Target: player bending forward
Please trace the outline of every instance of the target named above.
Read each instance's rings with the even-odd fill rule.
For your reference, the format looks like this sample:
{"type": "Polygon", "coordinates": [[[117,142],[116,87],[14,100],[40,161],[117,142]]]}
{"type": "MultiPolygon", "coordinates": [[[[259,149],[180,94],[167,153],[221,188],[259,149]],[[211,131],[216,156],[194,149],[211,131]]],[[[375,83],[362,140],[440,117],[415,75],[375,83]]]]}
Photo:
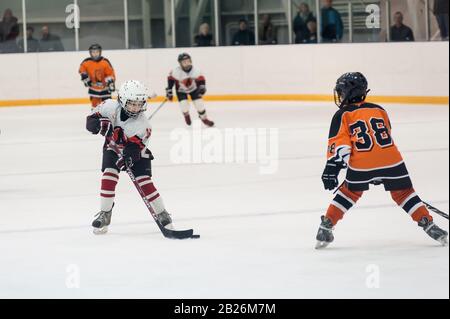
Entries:
{"type": "Polygon", "coordinates": [[[94,134],[101,134],[106,138],[103,150],[103,161],[102,168],[103,176],[101,182],[101,209],[92,224],[95,234],[105,234],[111,222],[112,210],[114,205],[115,191],[119,178],[119,172],[129,167],[135,175],[138,182],[163,226],[172,229],[172,219],[166,210],[162,199],[152,181],[151,161],[154,159],[151,152],[145,146],[151,134],[151,126],[144,114],[147,104],[148,95],[146,87],[137,81],[126,81],[119,90],[118,101],[110,99],[99,105],[87,119],[86,129],[94,134]],[[111,142],[116,144],[123,153],[123,158],[119,161],[119,156],[108,146],[111,142]]]}
{"type": "Polygon", "coordinates": [[[317,236],[317,248],[324,248],[334,241],[333,231],[334,227],[344,216],[347,211],[352,208],[371,184],[383,184],[386,191],[390,191],[394,201],[407,212],[430,237],[438,241],[445,247],[448,243],[448,233],[433,223],[433,218],[419,197],[415,192],[404,161],[391,136],[391,125],[387,112],[380,106],[365,102],[368,91],[368,82],[362,73],[346,73],[338,79],[335,89],[335,101],[340,109],[335,115],[332,121],[329,136],[327,162],[322,178],[326,190],[332,190],[338,187],[338,176],[341,169],[348,167],[345,183],[340,187],[325,216],[322,216],[322,221],[317,236]]]}
{"type": "Polygon", "coordinates": [[[202,122],[209,127],[214,127],[214,122],[210,121],[207,117],[205,106],[202,98],[206,91],[206,82],[205,78],[200,71],[195,68],[192,64],[192,60],[190,55],[186,53],[181,53],[178,58],[179,66],[170,72],[168,79],[168,86],[166,90],[166,96],[169,101],[173,101],[173,88],[175,87],[181,110],[184,116],[187,125],[191,125],[192,123],[189,111],[190,107],[188,99],[188,96],[190,96],[202,122]]]}

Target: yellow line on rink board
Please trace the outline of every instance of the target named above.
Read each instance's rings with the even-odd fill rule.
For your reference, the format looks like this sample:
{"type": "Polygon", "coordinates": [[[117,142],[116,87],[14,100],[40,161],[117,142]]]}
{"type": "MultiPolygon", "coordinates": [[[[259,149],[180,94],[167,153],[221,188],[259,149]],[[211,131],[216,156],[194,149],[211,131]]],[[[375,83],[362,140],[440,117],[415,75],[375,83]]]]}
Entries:
{"type": "MultiPolygon", "coordinates": [[[[332,95],[310,94],[249,94],[247,95],[213,95],[205,96],[205,101],[219,102],[234,101],[288,101],[311,102],[326,102],[335,103],[332,95]]],[[[449,105],[449,96],[443,96],[370,96],[367,102],[380,103],[407,104],[418,104],[449,105]]],[[[0,107],[34,106],[61,105],[67,105],[90,104],[89,98],[67,98],[65,99],[40,99],[18,100],[0,100],[0,107]]],[[[160,96],[152,100],[152,102],[162,102],[166,97],[160,96]]]]}
{"type": "Polygon", "coordinates": [[[58,105],[81,104],[90,104],[90,100],[85,98],[73,98],[71,99],[41,99],[19,100],[5,100],[7,101],[0,100],[0,107],[6,107],[27,106],[42,106],[53,105],[57,106],[58,105]]]}

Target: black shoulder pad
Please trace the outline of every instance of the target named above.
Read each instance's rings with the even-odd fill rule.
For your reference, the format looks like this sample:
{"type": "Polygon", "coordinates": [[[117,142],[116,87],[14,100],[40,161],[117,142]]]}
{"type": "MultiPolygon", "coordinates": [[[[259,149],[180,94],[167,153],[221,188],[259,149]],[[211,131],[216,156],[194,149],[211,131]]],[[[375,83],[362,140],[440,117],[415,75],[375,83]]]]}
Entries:
{"type": "Polygon", "coordinates": [[[92,58],[90,57],[86,58],[82,61],[81,65],[82,63],[83,65],[83,63],[88,61],[92,61],[92,58]]]}
{"type": "Polygon", "coordinates": [[[329,134],[329,139],[333,138],[334,137],[338,134],[342,124],[342,119],[343,115],[348,111],[344,109],[339,109],[341,110],[337,111],[332,120],[330,129],[329,134]]]}
{"type": "Polygon", "coordinates": [[[385,111],[384,108],[379,105],[371,103],[368,103],[366,102],[359,107],[361,108],[375,108],[380,109],[384,111],[385,111]]]}

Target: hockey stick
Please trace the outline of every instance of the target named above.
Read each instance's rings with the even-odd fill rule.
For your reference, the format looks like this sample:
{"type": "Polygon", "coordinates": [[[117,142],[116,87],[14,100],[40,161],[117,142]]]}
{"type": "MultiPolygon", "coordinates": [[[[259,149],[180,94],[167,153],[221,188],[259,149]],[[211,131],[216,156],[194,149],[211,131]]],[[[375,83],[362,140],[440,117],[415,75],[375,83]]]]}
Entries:
{"type": "Polygon", "coordinates": [[[335,195],[345,183],[347,181],[343,180],[345,181],[343,182],[333,191],[333,195],[335,195]]]}
{"type": "MultiPolygon", "coordinates": [[[[157,215],[139,184],[130,167],[126,167],[126,171],[135,186],[148,209],[153,218],[161,231],[164,237],[171,239],[184,239],[194,238],[196,239],[201,237],[193,234],[193,229],[185,230],[173,230],[165,228],[158,219],[157,215]]],[[[110,139],[106,139],[109,143],[109,147],[110,147],[116,152],[120,160],[123,156],[122,153],[116,144],[110,139]]]]}
{"type": "Polygon", "coordinates": [[[445,213],[431,205],[426,202],[423,201],[423,202],[428,209],[441,216],[448,220],[449,219],[449,215],[445,213]]]}
{"type": "Polygon", "coordinates": [[[148,117],[148,120],[151,120],[156,114],[168,101],[167,97],[162,103],[162,104],[158,106],[156,110],[148,117]]]}

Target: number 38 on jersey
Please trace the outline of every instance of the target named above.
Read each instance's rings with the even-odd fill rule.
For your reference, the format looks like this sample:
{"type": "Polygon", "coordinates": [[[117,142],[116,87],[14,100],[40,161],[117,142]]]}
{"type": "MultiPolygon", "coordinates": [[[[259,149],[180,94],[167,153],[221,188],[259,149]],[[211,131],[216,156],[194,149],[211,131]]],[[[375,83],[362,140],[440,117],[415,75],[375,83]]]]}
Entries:
{"type": "Polygon", "coordinates": [[[354,169],[371,170],[397,165],[403,161],[402,157],[395,144],[391,134],[391,126],[389,118],[385,110],[381,107],[377,105],[369,103],[365,103],[361,105],[348,107],[337,112],[334,117],[330,129],[327,159],[334,159],[337,163],[344,160],[348,161],[349,166],[354,169]]]}
{"type": "Polygon", "coordinates": [[[393,141],[390,132],[390,130],[387,126],[383,118],[371,118],[369,122],[363,120],[359,120],[349,126],[350,130],[350,134],[356,138],[355,146],[358,151],[363,152],[372,150],[374,145],[374,141],[382,148],[389,147],[393,145],[393,141]]]}

